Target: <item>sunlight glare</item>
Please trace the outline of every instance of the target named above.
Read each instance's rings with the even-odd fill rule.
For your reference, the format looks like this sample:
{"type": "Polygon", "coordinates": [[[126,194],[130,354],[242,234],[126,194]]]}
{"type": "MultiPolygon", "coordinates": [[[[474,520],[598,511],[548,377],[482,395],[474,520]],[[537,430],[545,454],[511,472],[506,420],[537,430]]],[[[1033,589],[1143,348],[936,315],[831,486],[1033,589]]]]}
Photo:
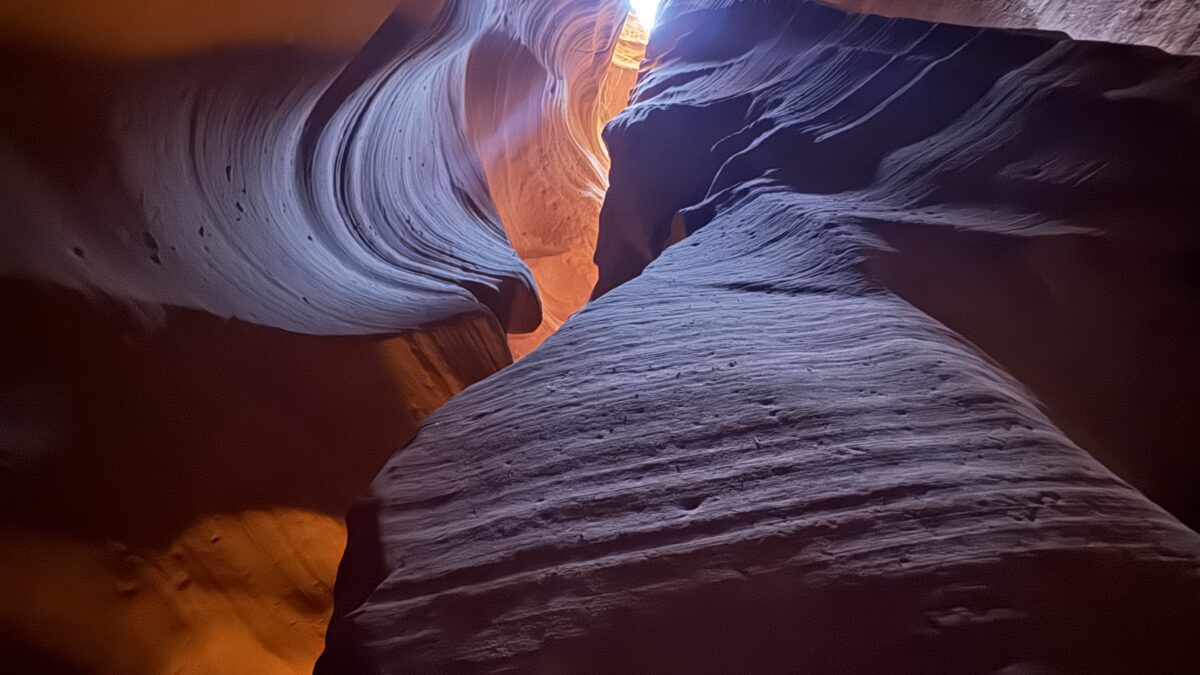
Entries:
{"type": "Polygon", "coordinates": [[[631,6],[639,21],[648,32],[652,30],[655,24],[658,7],[660,0],[631,0],[631,6]]]}

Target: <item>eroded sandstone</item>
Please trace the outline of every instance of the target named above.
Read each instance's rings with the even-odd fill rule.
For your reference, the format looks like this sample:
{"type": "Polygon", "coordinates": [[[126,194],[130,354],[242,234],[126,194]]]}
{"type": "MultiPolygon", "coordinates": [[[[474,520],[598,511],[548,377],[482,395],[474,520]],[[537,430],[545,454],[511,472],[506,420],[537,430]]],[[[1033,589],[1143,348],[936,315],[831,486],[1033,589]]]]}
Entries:
{"type": "Polygon", "coordinates": [[[383,1],[162,4],[125,0],[37,6],[4,3],[0,83],[0,189],[6,212],[0,255],[0,300],[8,320],[1,332],[3,544],[0,548],[0,669],[102,672],[307,672],[321,651],[349,504],[422,418],[460,389],[511,362],[504,331],[531,332],[543,320],[532,274],[509,242],[527,231],[515,215],[504,222],[503,158],[526,158],[565,195],[587,185],[581,213],[599,205],[598,128],[612,101],[603,92],[623,13],[617,3],[383,1]],[[504,99],[521,82],[537,82],[536,106],[512,109],[504,99]]]}
{"type": "MultiPolygon", "coordinates": [[[[341,576],[356,581],[355,594],[340,597],[321,672],[455,672],[1190,673],[1200,667],[1200,537],[1079,446],[1084,437],[1113,468],[1158,460],[1106,432],[1080,405],[1097,387],[1164,425],[1191,425],[1179,409],[1161,409],[1114,385],[1159,372],[1162,358],[1195,375],[1194,354],[1178,339],[1195,333],[1195,281],[1184,272],[1195,251],[1198,63],[1152,49],[1071,41],[1060,34],[968,28],[843,13],[814,3],[685,1],[670,4],[654,36],[633,104],[606,131],[614,167],[601,221],[597,297],[533,354],[455,398],[424,422],[413,443],[389,460],[357,514],[341,576]],[[1103,340],[1146,340],[1144,361],[1077,347],[1086,367],[1113,370],[1074,389],[1071,374],[1050,368],[1090,326],[1109,321],[1103,340]],[[1129,309],[1169,297],[1172,317],[1129,309]]],[[[1136,479],[1165,502],[1184,465],[1172,459],[1175,474],[1136,479]]],[[[1185,375],[1154,396],[1195,401],[1185,375]]]]}

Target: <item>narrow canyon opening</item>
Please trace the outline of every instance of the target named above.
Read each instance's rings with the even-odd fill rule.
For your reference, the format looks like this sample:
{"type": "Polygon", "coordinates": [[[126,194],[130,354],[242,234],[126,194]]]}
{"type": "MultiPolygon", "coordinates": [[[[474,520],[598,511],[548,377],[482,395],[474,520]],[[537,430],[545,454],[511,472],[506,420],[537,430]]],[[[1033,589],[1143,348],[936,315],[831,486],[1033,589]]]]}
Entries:
{"type": "Polygon", "coordinates": [[[505,44],[482,42],[473,49],[467,77],[469,95],[475,81],[479,87],[479,102],[468,101],[468,124],[478,130],[478,145],[491,192],[511,244],[532,272],[542,304],[542,323],[534,332],[509,333],[509,345],[516,360],[533,350],[586,302],[597,280],[593,257],[598,232],[600,206],[608,187],[609,155],[601,137],[603,127],[627,106],[648,41],[647,21],[653,22],[658,2],[642,1],[625,15],[614,43],[603,46],[612,56],[603,68],[570,72],[565,81],[550,78],[527,50],[521,58],[503,55],[505,44]],[[562,105],[562,96],[566,96],[566,119],[543,113],[562,105]],[[537,81],[513,81],[536,73],[537,81]]]}

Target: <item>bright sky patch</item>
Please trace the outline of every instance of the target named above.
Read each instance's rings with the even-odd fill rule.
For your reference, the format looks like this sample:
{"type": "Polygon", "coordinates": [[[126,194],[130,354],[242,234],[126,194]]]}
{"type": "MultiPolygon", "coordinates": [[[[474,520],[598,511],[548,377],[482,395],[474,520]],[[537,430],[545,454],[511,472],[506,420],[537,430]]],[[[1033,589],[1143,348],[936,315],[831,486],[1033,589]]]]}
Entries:
{"type": "Polygon", "coordinates": [[[660,0],[631,0],[631,6],[633,11],[644,28],[648,31],[652,30],[655,23],[658,7],[660,0]]]}

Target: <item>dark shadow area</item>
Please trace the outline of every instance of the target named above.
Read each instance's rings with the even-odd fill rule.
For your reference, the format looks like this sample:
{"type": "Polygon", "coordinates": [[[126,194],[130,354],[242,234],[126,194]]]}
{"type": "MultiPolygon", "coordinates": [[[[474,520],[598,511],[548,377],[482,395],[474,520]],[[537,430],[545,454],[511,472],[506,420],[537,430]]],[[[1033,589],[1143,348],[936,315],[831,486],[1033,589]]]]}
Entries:
{"type": "MultiPolygon", "coordinates": [[[[402,446],[432,405],[427,390],[411,397],[408,384],[451,390],[457,385],[436,381],[447,376],[471,383],[490,373],[487,353],[458,364],[459,372],[441,373],[435,364],[395,351],[399,340],[417,353],[430,346],[416,335],[328,337],[297,334],[174,307],[142,320],[128,307],[42,284],[9,280],[0,285],[0,311],[6,318],[0,337],[0,425],[7,437],[0,463],[0,519],[62,532],[88,540],[114,539],[145,546],[162,546],[202,515],[283,506],[342,516],[393,451],[402,446]]],[[[435,343],[448,324],[428,327],[435,343]]]]}
{"type": "Polygon", "coordinates": [[[878,254],[867,263],[868,271],[893,291],[968,339],[1029,387],[1053,421],[1082,447],[1194,529],[1200,527],[1200,468],[1194,460],[1200,437],[1200,351],[1195,344],[1200,331],[1200,298],[1186,279],[1185,262],[1167,252],[1125,241],[1088,236],[1019,237],[933,226],[875,223],[869,228],[880,233],[895,252],[878,254]]]}
{"type": "MultiPolygon", "coordinates": [[[[1121,675],[1137,672],[1185,675],[1200,655],[1194,636],[1199,629],[1190,602],[1192,585],[1176,576],[1157,577],[1154,566],[1104,555],[1051,551],[899,578],[825,578],[800,572],[746,575],[652,603],[623,605],[616,615],[597,619],[597,628],[576,640],[551,644],[533,660],[513,664],[512,673],[676,673],[689,675],[739,673],[837,673],[843,675],[1121,675]],[[1125,587],[1144,589],[1135,595],[1117,591],[1125,587]]],[[[442,672],[476,673],[468,663],[442,672]]]]}

